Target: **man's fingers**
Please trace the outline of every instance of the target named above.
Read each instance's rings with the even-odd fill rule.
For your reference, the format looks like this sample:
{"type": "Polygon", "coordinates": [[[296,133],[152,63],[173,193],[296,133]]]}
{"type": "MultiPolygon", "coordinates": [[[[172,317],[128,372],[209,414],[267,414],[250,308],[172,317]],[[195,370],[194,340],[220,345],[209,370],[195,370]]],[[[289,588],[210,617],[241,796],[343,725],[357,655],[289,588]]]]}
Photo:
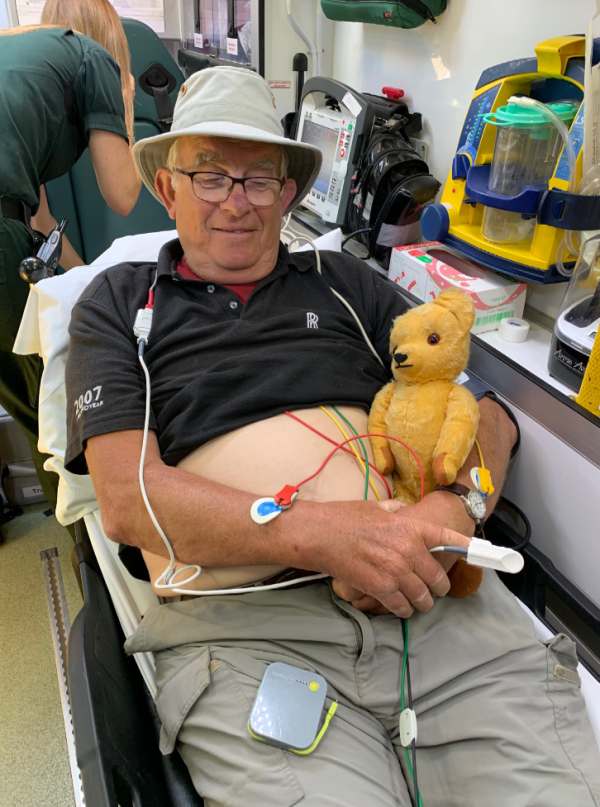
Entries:
{"type": "Polygon", "coordinates": [[[332,586],[333,590],[337,596],[346,601],[351,601],[360,598],[364,593],[338,578],[334,578],[332,581],[332,586]]]}
{"type": "Polygon", "coordinates": [[[425,545],[430,549],[438,545],[449,546],[458,546],[462,548],[468,548],[471,538],[449,528],[440,526],[432,523],[423,521],[419,523],[421,527],[420,533],[425,545]]]}
{"type": "Polygon", "coordinates": [[[450,582],[444,570],[433,555],[428,552],[423,552],[415,561],[414,572],[423,582],[434,596],[443,597],[447,594],[450,588],[450,582]]]}
{"type": "Polygon", "coordinates": [[[403,576],[399,583],[398,587],[414,609],[418,611],[425,612],[429,611],[433,606],[434,602],[429,588],[417,574],[412,573],[403,576]]]}
{"type": "Polygon", "coordinates": [[[381,597],[380,600],[381,604],[391,612],[397,616],[403,618],[408,618],[412,615],[414,610],[404,595],[399,591],[381,597]]]}
{"type": "Polygon", "coordinates": [[[365,595],[351,602],[352,606],[358,610],[372,613],[376,612],[380,604],[376,599],[368,595],[365,595]]]}

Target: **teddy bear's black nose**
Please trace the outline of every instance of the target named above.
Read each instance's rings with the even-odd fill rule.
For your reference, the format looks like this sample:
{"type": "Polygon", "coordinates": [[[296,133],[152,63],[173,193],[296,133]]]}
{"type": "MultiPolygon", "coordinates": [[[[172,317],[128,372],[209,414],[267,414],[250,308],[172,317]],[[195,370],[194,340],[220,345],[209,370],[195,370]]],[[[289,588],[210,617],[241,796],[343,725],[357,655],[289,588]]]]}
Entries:
{"type": "Polygon", "coordinates": [[[404,364],[408,358],[408,354],[400,353],[394,353],[393,357],[395,361],[398,365],[404,364]]]}

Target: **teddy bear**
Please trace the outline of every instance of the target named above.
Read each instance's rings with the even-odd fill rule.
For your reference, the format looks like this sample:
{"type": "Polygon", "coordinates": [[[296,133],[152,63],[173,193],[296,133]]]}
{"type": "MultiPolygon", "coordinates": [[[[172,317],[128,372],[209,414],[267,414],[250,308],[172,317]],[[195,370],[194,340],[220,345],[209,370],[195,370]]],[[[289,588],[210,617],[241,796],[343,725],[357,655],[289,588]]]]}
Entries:
{"type": "MultiPolygon", "coordinates": [[[[470,297],[456,289],[446,289],[434,300],[411,309],[394,320],[390,335],[391,368],[394,380],[385,385],[374,397],[369,416],[369,433],[384,434],[399,438],[413,449],[422,461],[424,473],[424,493],[428,493],[438,485],[447,485],[454,482],[474,443],[479,423],[479,407],[473,395],[454,381],[467,365],[470,342],[470,329],[474,321],[474,307],[470,297]]],[[[400,444],[382,437],[370,437],[376,468],[383,474],[393,473],[394,497],[407,504],[416,503],[421,497],[420,477],[418,467],[408,451],[400,444]]],[[[459,559],[450,572],[451,595],[460,597],[475,592],[482,581],[483,571],[459,559]]]]}

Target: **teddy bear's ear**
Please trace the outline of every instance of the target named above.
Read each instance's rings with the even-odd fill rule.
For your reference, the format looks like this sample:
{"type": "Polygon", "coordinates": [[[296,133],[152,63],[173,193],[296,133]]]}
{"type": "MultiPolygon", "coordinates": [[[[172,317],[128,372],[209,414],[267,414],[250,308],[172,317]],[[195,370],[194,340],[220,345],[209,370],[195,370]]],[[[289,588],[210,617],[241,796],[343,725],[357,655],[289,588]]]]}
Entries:
{"type": "Polygon", "coordinates": [[[463,292],[457,289],[446,289],[432,302],[450,311],[457,319],[461,328],[465,333],[469,331],[473,324],[475,317],[474,305],[470,297],[463,292]]]}

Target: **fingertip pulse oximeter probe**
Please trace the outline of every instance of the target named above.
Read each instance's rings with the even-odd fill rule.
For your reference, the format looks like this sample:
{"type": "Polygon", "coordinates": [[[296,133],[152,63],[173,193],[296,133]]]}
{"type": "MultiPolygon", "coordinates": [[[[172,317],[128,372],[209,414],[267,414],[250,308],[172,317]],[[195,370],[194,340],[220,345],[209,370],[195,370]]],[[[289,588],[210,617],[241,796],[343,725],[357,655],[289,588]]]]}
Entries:
{"type": "Polygon", "coordinates": [[[452,546],[437,546],[431,549],[431,553],[440,552],[448,552],[463,555],[468,564],[493,569],[497,571],[514,574],[520,572],[524,565],[524,558],[518,551],[509,548],[495,545],[484,539],[472,537],[467,548],[452,546]]]}

